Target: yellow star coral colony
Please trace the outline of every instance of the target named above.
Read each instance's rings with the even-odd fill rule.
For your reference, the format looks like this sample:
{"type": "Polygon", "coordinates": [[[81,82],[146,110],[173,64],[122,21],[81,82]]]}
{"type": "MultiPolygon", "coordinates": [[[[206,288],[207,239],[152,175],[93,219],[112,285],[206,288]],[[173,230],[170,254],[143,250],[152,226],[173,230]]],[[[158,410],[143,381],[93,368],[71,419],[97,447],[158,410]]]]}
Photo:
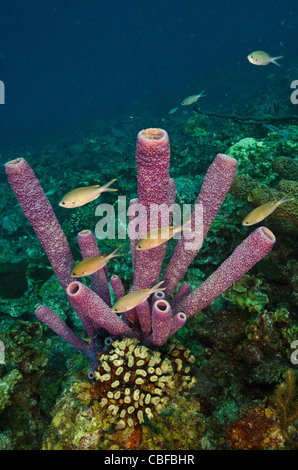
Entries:
{"type": "Polygon", "coordinates": [[[138,340],[126,338],[113,343],[114,349],[107,353],[102,352],[98,354],[99,367],[95,374],[96,384],[94,393],[96,397],[100,398],[100,404],[109,414],[111,423],[116,423],[116,429],[123,429],[128,426],[132,427],[139,423],[143,423],[146,418],[151,419],[162,411],[170,399],[183,390],[192,388],[196,381],[190,372],[194,359],[189,350],[184,349],[176,340],[169,343],[169,350],[165,358],[159,351],[150,350],[145,346],[139,344],[138,340]]]}

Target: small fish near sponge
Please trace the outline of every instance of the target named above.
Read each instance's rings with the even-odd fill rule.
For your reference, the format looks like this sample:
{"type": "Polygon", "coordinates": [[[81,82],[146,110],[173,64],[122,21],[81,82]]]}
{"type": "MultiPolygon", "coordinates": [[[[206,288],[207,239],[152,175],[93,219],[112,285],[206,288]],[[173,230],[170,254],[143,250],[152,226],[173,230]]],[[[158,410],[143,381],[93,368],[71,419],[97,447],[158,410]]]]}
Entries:
{"type": "Polygon", "coordinates": [[[97,185],[79,187],[71,191],[64,196],[59,203],[59,206],[70,209],[83,206],[88,203],[96,199],[104,192],[113,192],[118,190],[108,187],[116,181],[115,178],[104,185],[103,186],[97,185]]]}
{"type": "MultiPolygon", "coordinates": [[[[267,217],[272,214],[282,204],[293,201],[296,198],[289,198],[287,194],[279,199],[275,199],[264,203],[256,208],[247,215],[243,220],[242,224],[246,226],[254,225],[263,221],[267,217]]],[[[254,189],[251,194],[252,199],[254,196],[254,189]]]]}
{"type": "Polygon", "coordinates": [[[259,207],[271,203],[275,208],[271,215],[273,217],[287,221],[296,227],[298,227],[298,183],[290,181],[282,180],[279,184],[276,189],[264,188],[256,188],[251,192],[252,204],[259,207]]]}
{"type": "MultiPolygon", "coordinates": [[[[229,193],[239,199],[250,203],[253,207],[258,208],[265,204],[271,205],[274,210],[270,213],[270,207],[267,207],[268,211],[265,210],[262,215],[266,217],[270,215],[270,216],[277,220],[283,220],[289,223],[284,226],[287,231],[291,228],[292,223],[294,231],[298,225],[298,185],[297,181],[283,180],[280,181],[276,188],[270,188],[249,176],[250,175],[238,174],[235,178],[231,186],[229,193]]],[[[282,230],[283,226],[279,225],[279,230],[282,230]]],[[[273,219],[269,221],[273,223],[273,219]]]]}
{"type": "Polygon", "coordinates": [[[118,257],[123,256],[123,254],[117,254],[117,252],[120,247],[119,245],[114,251],[107,255],[105,254],[96,255],[89,258],[89,257],[84,259],[75,266],[72,270],[70,274],[73,277],[84,277],[93,274],[98,271],[102,269],[106,266],[110,259],[118,257]]]}
{"type": "MultiPolygon", "coordinates": [[[[192,293],[185,283],[180,286],[189,265],[198,254],[200,246],[189,250],[189,237],[183,233],[177,243],[172,257],[164,273],[162,271],[167,242],[148,250],[136,250],[136,240],[131,240],[131,248],[133,271],[133,283],[128,293],[117,275],[111,277],[110,284],[118,301],[130,293],[146,290],[150,293],[150,297],[142,295],[130,310],[123,312],[120,318],[112,309],[106,265],[91,275],[92,289],[70,275],[75,266],[69,245],[51,206],[44,193],[39,182],[29,164],[22,157],[4,164],[9,183],[19,202],[24,214],[31,224],[51,264],[67,295],[72,306],[78,315],[90,339],[86,342],[74,335],[66,324],[56,313],[44,306],[39,306],[36,311],[36,316],[55,332],[94,361],[98,352],[102,350],[108,336],[135,338],[147,347],[163,345],[180,328],[184,325],[188,317],[194,315],[207,306],[270,252],[275,242],[275,235],[265,227],[260,227],[250,233],[219,268],[196,289],[192,293]],[[156,293],[156,286],[159,282],[161,287],[156,293]]],[[[142,203],[147,213],[147,223],[141,224],[138,235],[139,239],[149,231],[150,215],[151,207],[162,204],[171,207],[175,199],[175,182],[170,176],[170,144],[166,130],[150,128],[138,132],[136,152],[138,200],[131,201],[130,207],[142,203]]],[[[203,239],[205,238],[230,188],[236,173],[237,161],[232,157],[218,153],[207,172],[191,216],[191,233],[194,237],[202,235],[201,224],[198,228],[195,223],[198,205],[203,206],[204,212],[204,222],[203,239]]],[[[77,236],[83,259],[94,256],[100,255],[94,234],[89,230],[84,230],[77,236]]],[[[161,228],[161,221],[157,219],[155,229],[161,228]]],[[[133,221],[134,215],[128,217],[133,221]]]]}

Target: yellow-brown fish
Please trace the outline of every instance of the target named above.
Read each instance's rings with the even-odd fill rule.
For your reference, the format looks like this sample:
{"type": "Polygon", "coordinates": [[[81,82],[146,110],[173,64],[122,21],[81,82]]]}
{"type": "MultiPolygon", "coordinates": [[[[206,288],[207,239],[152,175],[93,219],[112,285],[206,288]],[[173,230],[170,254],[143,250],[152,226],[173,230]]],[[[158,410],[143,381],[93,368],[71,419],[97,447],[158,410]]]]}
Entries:
{"type": "Polygon", "coordinates": [[[185,223],[181,225],[174,227],[173,226],[163,227],[149,231],[144,237],[140,238],[136,244],[136,250],[148,250],[156,247],[166,242],[170,239],[177,233],[184,231],[182,230],[187,230],[191,231],[190,225],[191,221],[190,220],[185,223]]]}
{"type": "Polygon", "coordinates": [[[200,94],[194,95],[189,96],[184,99],[181,103],[182,106],[189,105],[191,105],[195,103],[200,98],[205,96],[207,95],[203,95],[203,94],[205,90],[203,90],[200,94]]]}
{"type": "Polygon", "coordinates": [[[262,221],[263,220],[273,212],[280,205],[286,202],[291,201],[296,198],[292,198],[288,199],[288,195],[286,196],[285,196],[279,200],[274,200],[266,203],[258,207],[248,214],[244,219],[242,223],[242,225],[249,226],[253,225],[262,221]]]}
{"type": "Polygon", "coordinates": [[[112,312],[117,313],[122,313],[130,310],[140,304],[144,301],[152,294],[156,292],[161,290],[165,290],[165,288],[160,288],[161,284],[165,281],[161,281],[150,289],[144,289],[132,292],[122,297],[118,300],[116,302],[112,308],[112,312]]]}
{"type": "Polygon", "coordinates": [[[249,62],[255,65],[264,66],[270,64],[268,63],[273,63],[278,66],[282,66],[275,61],[284,57],[282,56],[273,57],[267,53],[263,51],[255,51],[253,52],[246,57],[249,61],[249,62]]]}
{"type": "Polygon", "coordinates": [[[107,255],[103,254],[84,259],[75,266],[70,273],[71,277],[82,277],[90,275],[103,268],[107,264],[110,259],[118,257],[124,255],[120,254],[116,254],[116,253],[120,247],[119,245],[114,251],[107,255]]]}
{"type": "Polygon", "coordinates": [[[106,184],[102,186],[96,185],[81,187],[75,189],[66,194],[59,203],[59,206],[66,208],[74,208],[82,206],[98,198],[103,192],[110,191],[117,191],[117,189],[112,189],[108,187],[117,179],[113,179],[106,184]]]}

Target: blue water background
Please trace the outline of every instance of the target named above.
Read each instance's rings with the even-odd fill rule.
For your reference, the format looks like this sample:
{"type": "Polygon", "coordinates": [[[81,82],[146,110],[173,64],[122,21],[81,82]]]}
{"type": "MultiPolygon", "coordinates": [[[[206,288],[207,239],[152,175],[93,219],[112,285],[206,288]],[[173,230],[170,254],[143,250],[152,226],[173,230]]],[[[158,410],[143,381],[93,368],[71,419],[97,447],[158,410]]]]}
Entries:
{"type": "Polygon", "coordinates": [[[148,0],[21,0],[0,0],[0,78],[5,84],[5,105],[0,105],[0,130],[1,154],[13,144],[23,145],[53,138],[86,129],[109,129],[117,119],[140,118],[140,127],[161,125],[161,119],[186,96],[206,90],[205,109],[229,112],[237,104],[240,111],[248,103],[263,95],[269,82],[276,85],[276,99],[286,99],[290,105],[290,82],[298,78],[298,5],[296,0],[148,0]],[[247,54],[260,48],[274,55],[283,55],[282,66],[255,67],[248,62],[247,54]]]}

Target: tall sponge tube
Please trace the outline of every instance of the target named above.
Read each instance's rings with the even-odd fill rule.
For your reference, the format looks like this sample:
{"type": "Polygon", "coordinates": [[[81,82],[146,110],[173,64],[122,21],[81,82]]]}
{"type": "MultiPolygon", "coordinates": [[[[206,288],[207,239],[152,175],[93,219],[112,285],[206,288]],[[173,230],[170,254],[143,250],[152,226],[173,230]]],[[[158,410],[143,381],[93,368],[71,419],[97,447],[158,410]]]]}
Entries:
{"type": "Polygon", "coordinates": [[[175,311],[183,311],[187,317],[194,315],[207,306],[221,294],[227,290],[232,284],[238,280],[256,264],[268,254],[272,248],[276,240],[274,235],[267,227],[259,227],[250,234],[218,268],[215,272],[211,275],[195,290],[185,298],[175,307],[175,311]]]}

